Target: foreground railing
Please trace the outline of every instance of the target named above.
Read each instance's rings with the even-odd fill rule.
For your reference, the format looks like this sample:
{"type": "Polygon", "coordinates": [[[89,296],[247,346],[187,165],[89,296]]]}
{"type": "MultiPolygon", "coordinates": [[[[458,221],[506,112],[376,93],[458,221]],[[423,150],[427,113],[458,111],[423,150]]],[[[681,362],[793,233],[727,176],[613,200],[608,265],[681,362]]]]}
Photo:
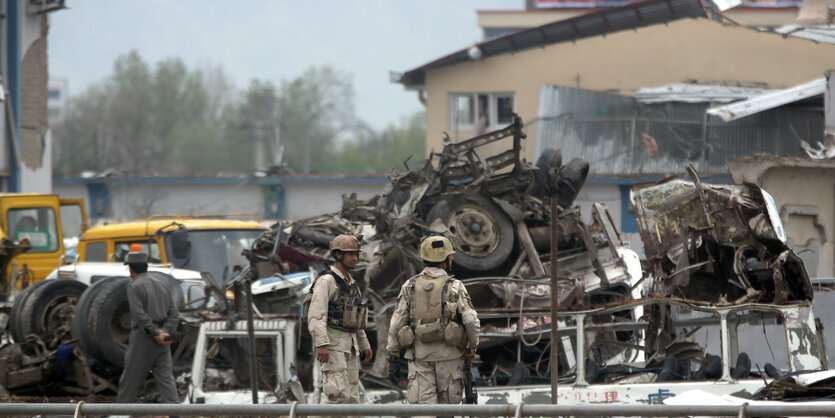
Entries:
{"type": "Polygon", "coordinates": [[[0,416],[23,415],[72,415],[76,417],[88,415],[126,415],[225,416],[229,415],[244,416],[288,416],[292,417],[317,415],[324,416],[463,416],[479,417],[494,416],[519,417],[536,416],[543,417],[568,416],[738,416],[778,417],[805,416],[835,417],[835,407],[832,402],[813,404],[745,405],[741,406],[725,405],[720,406],[702,405],[625,405],[621,404],[563,405],[509,404],[497,405],[445,405],[367,404],[337,405],[286,404],[253,405],[247,404],[227,404],[221,405],[199,404],[101,404],[81,402],[77,404],[0,404],[0,416]]]}

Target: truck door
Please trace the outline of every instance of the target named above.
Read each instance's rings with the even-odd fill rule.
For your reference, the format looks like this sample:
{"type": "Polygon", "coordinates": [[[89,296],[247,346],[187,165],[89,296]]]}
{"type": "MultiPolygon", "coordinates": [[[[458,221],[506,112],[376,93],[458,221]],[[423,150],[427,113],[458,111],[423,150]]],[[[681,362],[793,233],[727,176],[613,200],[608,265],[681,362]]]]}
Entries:
{"type": "Polygon", "coordinates": [[[64,252],[63,237],[59,215],[60,208],[57,196],[53,195],[21,195],[19,196],[4,196],[0,201],[4,227],[10,240],[17,242],[26,239],[32,247],[28,251],[19,255],[14,258],[8,268],[6,277],[11,278],[14,270],[20,271],[26,267],[27,273],[17,279],[17,287],[21,288],[22,282],[29,284],[44,278],[57,267],[64,252]]]}
{"type": "Polygon", "coordinates": [[[85,207],[82,199],[60,199],[60,214],[64,237],[66,238],[73,237],[78,237],[81,233],[85,232],[88,227],[85,207]]]}

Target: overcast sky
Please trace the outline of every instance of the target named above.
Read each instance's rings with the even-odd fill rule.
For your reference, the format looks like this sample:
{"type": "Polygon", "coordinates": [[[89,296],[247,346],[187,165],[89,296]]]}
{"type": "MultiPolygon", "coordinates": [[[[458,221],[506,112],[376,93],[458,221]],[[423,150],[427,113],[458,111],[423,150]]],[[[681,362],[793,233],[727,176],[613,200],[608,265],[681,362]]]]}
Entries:
{"type": "Polygon", "coordinates": [[[357,112],[362,119],[379,128],[422,109],[415,94],[389,81],[389,71],[404,72],[481,40],[482,33],[477,25],[476,10],[523,9],[524,0],[388,0],[314,1],[144,0],[66,0],[69,9],[50,14],[49,51],[50,77],[67,78],[72,96],[110,75],[115,57],[136,48],[146,61],[153,63],[169,57],[181,57],[191,69],[211,64],[221,66],[239,89],[245,88],[252,78],[267,79],[279,84],[281,80],[296,77],[310,66],[331,65],[353,75],[357,98],[357,112]]]}

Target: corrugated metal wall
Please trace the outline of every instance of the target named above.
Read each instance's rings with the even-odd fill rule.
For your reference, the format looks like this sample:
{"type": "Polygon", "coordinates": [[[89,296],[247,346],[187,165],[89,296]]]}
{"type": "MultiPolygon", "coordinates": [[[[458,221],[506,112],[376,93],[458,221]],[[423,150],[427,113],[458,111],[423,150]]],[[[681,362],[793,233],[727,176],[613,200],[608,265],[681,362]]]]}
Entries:
{"type": "Polygon", "coordinates": [[[710,103],[688,103],[672,102],[656,104],[639,104],[634,98],[565,87],[543,86],[541,90],[537,135],[537,155],[547,146],[561,147],[564,161],[580,156],[591,163],[591,177],[607,177],[683,175],[687,164],[692,163],[703,176],[727,176],[726,160],[757,153],[765,153],[784,156],[802,156],[799,137],[811,143],[823,140],[824,119],[820,109],[797,106],[782,107],[727,123],[704,113],[710,103]],[[652,157],[644,141],[648,136],[657,144],[658,154],[652,157]]]}

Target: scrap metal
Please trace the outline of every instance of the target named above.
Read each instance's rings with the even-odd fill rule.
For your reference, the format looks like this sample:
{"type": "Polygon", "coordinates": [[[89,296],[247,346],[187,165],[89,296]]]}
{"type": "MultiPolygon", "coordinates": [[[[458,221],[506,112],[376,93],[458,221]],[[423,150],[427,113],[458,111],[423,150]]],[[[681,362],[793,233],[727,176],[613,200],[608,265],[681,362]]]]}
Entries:
{"type": "MultiPolygon", "coordinates": [[[[579,208],[571,207],[588,174],[588,163],[578,158],[563,164],[559,150],[550,149],[533,165],[521,159],[524,124],[515,116],[512,125],[456,143],[446,141],[441,152],[432,153],[422,168],[391,174],[389,184],[382,194],[363,201],[353,195],[345,196],[341,212],[303,220],[279,222],[263,235],[247,254],[258,280],[272,275],[319,269],[329,260],[327,243],[338,233],[363,234],[364,243],[356,276],[374,305],[374,330],[368,330],[373,344],[377,342],[377,360],[364,377],[378,384],[386,372],[383,342],[387,339],[387,326],[399,288],[404,281],[424,268],[416,252],[419,239],[432,233],[450,237],[457,251],[453,267],[456,278],[464,280],[482,319],[484,335],[496,335],[482,342],[480,369],[491,370],[491,380],[522,382],[529,376],[549,375],[550,333],[541,331],[551,323],[547,308],[553,291],[562,310],[586,308],[605,301],[635,298],[639,293],[630,294],[641,275],[636,255],[624,246],[605,205],[598,204],[593,207],[593,224],[587,225],[581,218],[579,208]],[[483,147],[507,139],[511,140],[512,147],[494,157],[483,158],[483,147]],[[547,282],[552,265],[560,264],[557,287],[547,282]],[[555,238],[560,249],[558,263],[552,263],[551,244],[555,238]],[[551,231],[552,219],[560,232],[552,239],[551,231]],[[523,312],[538,312],[535,318],[524,319],[523,312]],[[507,352],[514,353],[515,362],[505,360],[507,352]]],[[[263,311],[275,305],[276,294],[256,295],[256,305],[263,311]]],[[[312,370],[312,356],[301,354],[298,363],[299,370],[312,370]]]]}

